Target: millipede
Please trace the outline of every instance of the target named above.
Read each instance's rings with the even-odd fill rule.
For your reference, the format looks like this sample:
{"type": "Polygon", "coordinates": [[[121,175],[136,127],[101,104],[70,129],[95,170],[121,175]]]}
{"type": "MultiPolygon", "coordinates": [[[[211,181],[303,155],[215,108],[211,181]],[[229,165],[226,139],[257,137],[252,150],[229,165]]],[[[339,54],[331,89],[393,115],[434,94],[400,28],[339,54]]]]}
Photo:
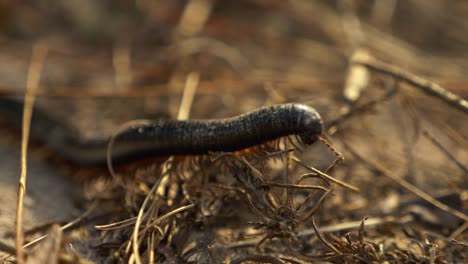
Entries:
{"type": "Polygon", "coordinates": [[[213,152],[235,152],[264,144],[288,136],[295,136],[300,144],[309,145],[317,141],[322,132],[322,119],[316,110],[306,105],[291,103],[260,108],[251,112],[230,118],[217,119],[181,121],[177,120],[159,120],[148,124],[132,126],[118,135],[116,145],[116,150],[113,154],[113,158],[120,159],[124,157],[129,160],[138,159],[138,157],[180,155],[206,155],[213,152]],[[131,149],[118,151],[119,142],[133,142],[131,149]]]}
{"type": "MultiPolygon", "coordinates": [[[[131,126],[116,135],[111,157],[114,164],[128,163],[148,158],[170,156],[197,156],[220,152],[235,152],[264,145],[290,136],[294,137],[299,144],[310,145],[319,140],[323,129],[321,117],[315,109],[306,105],[295,103],[290,103],[259,108],[251,112],[229,118],[200,120],[156,120],[143,124],[131,126]]],[[[54,151],[60,154],[66,159],[78,164],[84,165],[105,166],[107,161],[107,150],[109,139],[84,140],[78,137],[74,131],[48,116],[39,109],[35,109],[32,121],[32,134],[44,142],[54,151]]],[[[0,112],[7,110],[10,114],[16,112],[17,119],[21,120],[21,102],[6,98],[0,98],[0,112]]]]}

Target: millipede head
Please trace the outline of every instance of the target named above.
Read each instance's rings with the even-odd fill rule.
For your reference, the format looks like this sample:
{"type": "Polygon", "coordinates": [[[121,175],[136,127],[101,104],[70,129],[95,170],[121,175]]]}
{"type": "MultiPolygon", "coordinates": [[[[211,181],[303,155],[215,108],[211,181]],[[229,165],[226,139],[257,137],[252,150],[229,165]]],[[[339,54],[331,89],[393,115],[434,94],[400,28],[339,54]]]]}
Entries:
{"type": "Polygon", "coordinates": [[[295,105],[300,109],[301,113],[300,123],[301,129],[304,132],[299,133],[299,138],[303,144],[310,145],[316,142],[322,134],[323,130],[322,120],[318,112],[314,108],[304,105],[295,105]]]}

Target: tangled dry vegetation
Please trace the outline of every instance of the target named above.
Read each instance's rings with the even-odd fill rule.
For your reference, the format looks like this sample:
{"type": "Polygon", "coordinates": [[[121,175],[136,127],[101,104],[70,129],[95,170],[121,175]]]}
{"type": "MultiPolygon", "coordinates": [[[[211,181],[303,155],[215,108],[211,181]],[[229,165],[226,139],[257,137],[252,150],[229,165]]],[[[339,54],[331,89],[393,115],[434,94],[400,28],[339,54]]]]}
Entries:
{"type": "MultiPolygon", "coordinates": [[[[68,164],[33,140],[29,153],[54,167],[63,177],[71,178],[81,191],[77,204],[83,214],[47,223],[25,218],[24,242],[29,243],[47,233],[46,238],[21,250],[12,246],[15,240],[12,229],[2,234],[0,250],[5,253],[4,262],[22,262],[22,253],[30,263],[300,263],[320,262],[341,263],[459,263],[468,258],[467,214],[468,138],[467,106],[468,84],[468,4],[463,2],[346,0],[334,1],[232,1],[200,0],[178,1],[65,1],[53,4],[48,1],[28,1],[0,6],[3,15],[0,73],[0,95],[23,95],[26,81],[29,89],[39,83],[32,95],[40,107],[76,129],[86,139],[114,133],[127,121],[145,118],[213,118],[233,116],[261,106],[289,102],[300,102],[314,107],[322,114],[328,142],[305,147],[287,139],[237,153],[215,153],[201,157],[169,157],[110,171],[68,164]]],[[[3,144],[19,144],[20,139],[2,128],[3,144]]],[[[47,188],[40,195],[47,196],[47,188]]]]}

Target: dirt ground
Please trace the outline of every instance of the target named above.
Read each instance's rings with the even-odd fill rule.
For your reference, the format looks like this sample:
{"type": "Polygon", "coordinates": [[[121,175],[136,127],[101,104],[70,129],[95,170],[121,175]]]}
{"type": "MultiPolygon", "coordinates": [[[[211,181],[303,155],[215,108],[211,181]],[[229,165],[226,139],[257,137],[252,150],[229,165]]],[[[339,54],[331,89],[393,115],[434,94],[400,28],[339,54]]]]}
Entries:
{"type": "MultiPolygon", "coordinates": [[[[82,0],[54,1],[0,2],[0,96],[21,98],[34,84],[34,73],[39,86],[33,94],[36,108],[73,130],[84,142],[97,138],[107,138],[129,121],[140,119],[203,119],[231,117],[264,106],[294,102],[314,107],[323,117],[326,144],[320,142],[307,146],[281,139],[279,146],[267,144],[235,153],[214,153],[200,157],[186,156],[163,157],[116,168],[114,175],[105,167],[90,167],[68,161],[43,140],[47,132],[31,128],[22,227],[25,245],[48,233],[46,238],[23,249],[27,263],[402,263],[464,263],[468,257],[468,117],[468,45],[468,3],[438,0],[429,1],[413,0],[270,1],[260,0],[226,1],[215,0],[105,1],[82,0]]],[[[4,115],[0,108],[0,263],[24,263],[17,256],[15,225],[20,170],[21,112],[15,117],[4,115]]]]}

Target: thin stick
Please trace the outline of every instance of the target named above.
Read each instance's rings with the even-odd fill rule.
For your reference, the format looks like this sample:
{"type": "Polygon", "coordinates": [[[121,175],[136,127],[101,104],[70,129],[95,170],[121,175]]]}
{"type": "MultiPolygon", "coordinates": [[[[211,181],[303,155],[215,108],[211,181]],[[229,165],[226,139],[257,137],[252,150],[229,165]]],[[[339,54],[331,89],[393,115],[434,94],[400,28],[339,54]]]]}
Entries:
{"type": "Polygon", "coordinates": [[[28,72],[26,88],[25,101],[23,113],[21,152],[21,173],[19,179],[18,194],[15,229],[16,236],[15,240],[17,263],[21,264],[24,263],[24,250],[23,252],[24,235],[22,227],[23,221],[23,206],[24,196],[26,192],[27,158],[28,141],[29,137],[30,125],[33,109],[35,98],[35,92],[37,91],[44,62],[47,55],[47,47],[43,44],[34,44],[32,51],[32,57],[28,72]]]}
{"type": "Polygon", "coordinates": [[[124,227],[129,226],[134,224],[136,220],[136,217],[131,217],[131,218],[121,221],[114,223],[103,225],[95,225],[94,228],[98,230],[104,231],[105,230],[110,230],[119,229],[124,227]]]}
{"type": "Polygon", "coordinates": [[[151,234],[148,239],[149,242],[148,243],[149,258],[148,263],[155,263],[154,259],[155,257],[154,247],[155,236],[155,232],[151,232],[151,234]]]}
{"type": "MultiPolygon", "coordinates": [[[[149,202],[151,197],[155,196],[157,190],[161,182],[161,180],[165,177],[160,177],[155,183],[150,191],[145,198],[138,213],[135,223],[134,229],[132,237],[132,245],[134,262],[140,264],[142,263],[141,257],[139,253],[139,238],[138,238],[140,226],[142,222],[143,216],[145,209],[149,202]]],[[[133,263],[131,262],[129,261],[129,263],[133,263]]]]}
{"type": "Polygon", "coordinates": [[[317,190],[321,190],[325,192],[329,190],[321,186],[307,185],[291,184],[272,182],[264,182],[261,186],[265,187],[269,186],[286,188],[291,189],[299,189],[308,190],[312,189],[317,190]]]}
{"type": "Polygon", "coordinates": [[[182,206],[169,212],[162,216],[157,219],[149,224],[149,226],[154,226],[163,221],[174,215],[193,208],[195,207],[195,204],[187,204],[189,205],[182,206]]]}
{"type": "Polygon", "coordinates": [[[322,136],[321,136],[318,138],[321,143],[325,145],[328,149],[332,151],[336,157],[334,161],[332,163],[325,171],[325,173],[329,174],[329,173],[333,172],[334,168],[338,165],[338,163],[344,160],[344,156],[332,145],[329,142],[325,137],[327,137],[326,133],[322,136]]]}
{"type": "Polygon", "coordinates": [[[355,192],[360,192],[359,189],[359,188],[338,180],[327,174],[322,172],[316,168],[305,165],[300,159],[294,156],[291,158],[300,165],[307,169],[312,171],[321,176],[332,182],[336,183],[336,184],[351,190],[355,192]]]}
{"type": "Polygon", "coordinates": [[[382,166],[380,166],[377,162],[366,159],[358,153],[350,146],[345,143],[344,144],[348,149],[351,152],[360,160],[368,166],[394,181],[401,186],[423,199],[442,210],[447,212],[465,221],[468,221],[468,217],[463,213],[448,206],[435,199],[420,189],[403,179],[399,177],[394,175],[393,173],[382,166]]]}
{"type": "Polygon", "coordinates": [[[320,241],[321,241],[329,248],[337,254],[340,254],[340,252],[329,242],[322,236],[319,230],[316,225],[315,221],[315,217],[313,215],[312,218],[312,226],[315,232],[315,233],[320,241]]]}
{"type": "Polygon", "coordinates": [[[353,63],[365,66],[371,69],[391,76],[409,84],[421,90],[427,94],[433,96],[437,97],[444,101],[450,105],[459,109],[468,114],[468,101],[464,99],[458,95],[449,91],[443,87],[433,82],[413,74],[405,71],[398,67],[379,61],[371,56],[362,56],[360,57],[355,57],[352,62],[353,63]]]}

